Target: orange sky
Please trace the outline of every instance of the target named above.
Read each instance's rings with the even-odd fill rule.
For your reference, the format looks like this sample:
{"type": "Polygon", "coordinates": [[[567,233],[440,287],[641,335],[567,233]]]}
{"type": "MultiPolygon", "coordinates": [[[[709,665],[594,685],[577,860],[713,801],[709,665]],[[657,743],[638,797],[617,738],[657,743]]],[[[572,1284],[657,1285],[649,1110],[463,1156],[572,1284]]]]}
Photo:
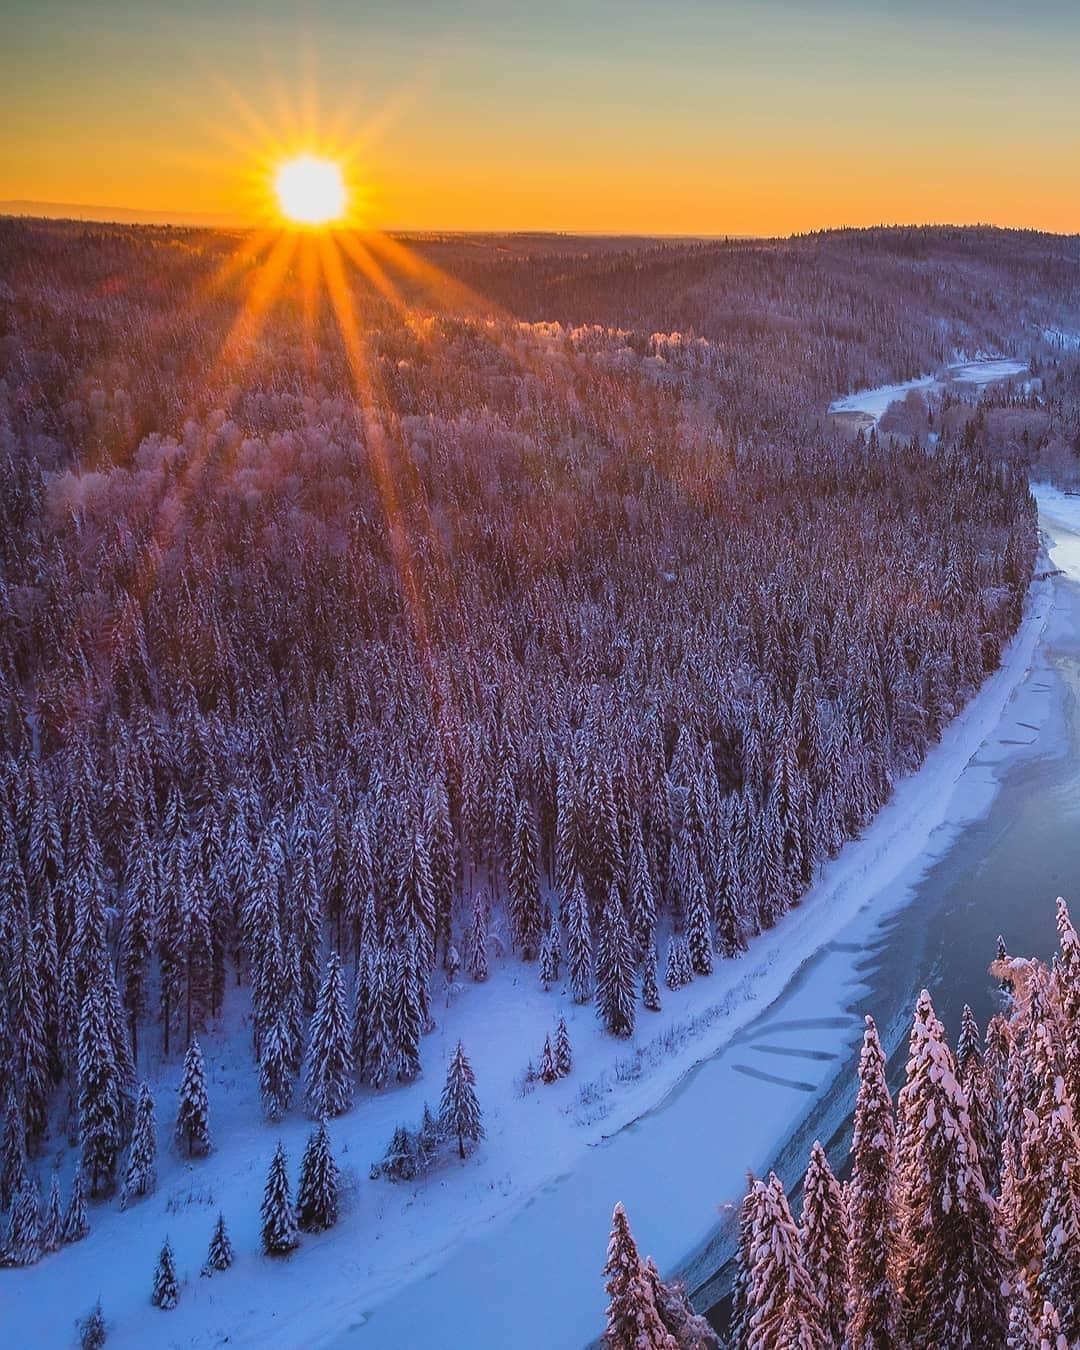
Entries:
{"type": "Polygon", "coordinates": [[[992,0],[830,0],[816,4],[557,0],[526,4],[513,0],[400,0],[395,6],[340,0],[301,5],[275,0],[165,4],[160,0],[8,0],[0,65],[0,197],[254,220],[275,160],[288,148],[322,147],[347,153],[367,224],[390,228],[579,230],[645,233],[784,233],[831,225],[905,221],[990,222],[1080,231],[1080,103],[1074,89],[1080,54],[1080,6],[1061,0],[1031,0],[1023,7],[992,0]]]}

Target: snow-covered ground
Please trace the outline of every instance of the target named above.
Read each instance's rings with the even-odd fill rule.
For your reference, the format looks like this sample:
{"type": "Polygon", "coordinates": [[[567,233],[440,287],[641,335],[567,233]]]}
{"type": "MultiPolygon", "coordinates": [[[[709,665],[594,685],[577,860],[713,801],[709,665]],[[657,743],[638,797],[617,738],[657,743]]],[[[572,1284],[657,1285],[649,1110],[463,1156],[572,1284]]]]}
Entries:
{"type": "MultiPolygon", "coordinates": [[[[240,1005],[232,1009],[229,1033],[205,1038],[212,1116],[221,1145],[207,1160],[186,1165],[168,1151],[178,1066],[165,1068],[156,1089],[163,1154],[158,1192],[122,1214],[116,1204],[93,1207],[91,1236],[25,1271],[0,1271],[0,1320],[6,1344],[47,1347],[73,1344],[75,1319],[101,1295],[114,1347],[302,1346],[390,1350],[421,1345],[449,1350],[578,1346],[599,1332],[604,1301],[599,1272],[613,1203],[623,1199],[644,1247],[669,1269],[706,1237],[720,1203],[738,1198],[746,1166],[762,1166],[827,1078],[831,1062],[861,1031],[849,1010],[857,987],[856,952],[956,831],[987,808],[1016,723],[1032,718],[1013,698],[1029,668],[1051,604],[1052,585],[1034,585],[1020,630],[999,670],[949,728],[918,774],[904,781],[870,828],[830,864],[811,893],[743,958],[665,998],[661,1014],[642,1013],[634,1040],[619,1044],[601,1034],[591,1007],[574,1007],[563,992],[542,993],[533,967],[494,962],[492,980],[435,1003],[440,1027],[423,1042],[424,1076],[417,1084],[360,1097],[350,1114],[331,1123],[331,1136],[346,1182],[345,1211],[337,1229],[304,1243],[283,1263],[259,1256],[259,1202],[274,1145],[282,1137],[295,1175],[309,1123],[295,1112],[279,1127],[262,1124],[240,1005]],[[459,1035],[473,1059],[488,1135],[476,1156],[411,1187],[367,1179],[397,1122],[418,1122],[425,1099],[436,1104],[446,1061],[459,1035]],[[575,1056],[574,1074],[561,1083],[522,1094],[518,1085],[527,1059],[535,1062],[560,1010],[567,1015],[575,1056]],[[185,1286],[177,1310],[165,1313],[148,1305],[153,1266],[167,1233],[185,1286]],[[223,1209],[238,1254],[234,1269],[208,1280],[198,1276],[218,1209],[223,1209]],[[784,1021],[738,1038],[787,989],[784,1021]]],[[[1058,536],[1052,561],[1080,578],[1080,499],[1039,489],[1046,527],[1058,536]]]]}
{"type": "Polygon", "coordinates": [[[1012,378],[1028,371],[1028,363],[1010,358],[980,358],[950,365],[942,378],[928,375],[902,383],[860,391],[835,400],[829,406],[829,413],[863,414],[876,423],[883,415],[890,404],[905,397],[912,390],[938,392],[950,384],[960,384],[981,388],[991,383],[1012,378]]]}

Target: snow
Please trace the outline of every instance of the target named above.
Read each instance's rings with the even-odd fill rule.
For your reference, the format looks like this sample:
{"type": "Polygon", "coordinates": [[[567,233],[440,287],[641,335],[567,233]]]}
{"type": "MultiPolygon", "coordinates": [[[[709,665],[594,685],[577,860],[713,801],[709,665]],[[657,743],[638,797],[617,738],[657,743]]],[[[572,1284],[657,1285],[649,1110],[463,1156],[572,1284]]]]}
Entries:
{"type": "Polygon", "coordinates": [[[951,364],[942,377],[927,375],[906,382],[860,391],[835,400],[829,406],[829,413],[864,414],[876,425],[892,402],[903,399],[912,389],[938,393],[951,383],[981,388],[991,383],[1012,378],[1029,370],[1028,363],[1010,358],[983,358],[951,364]]]}
{"type": "MultiPolygon", "coordinates": [[[[404,1350],[418,1344],[475,1350],[583,1345],[600,1331],[605,1301],[600,1274],[613,1205],[623,1200],[642,1249],[669,1271],[707,1240],[721,1204],[739,1200],[747,1167],[762,1168],[776,1153],[798,1115],[827,1086],[836,1058],[861,1037],[858,962],[927,867],[992,801],[1001,764],[1025,738],[1017,724],[1039,721],[1038,690],[1025,681],[1051,608],[1054,586],[1043,579],[1032,586],[1021,627],[997,670],[863,835],[831,862],[812,891],[742,958],[664,998],[661,1014],[640,1013],[635,1037],[619,1043],[601,1033],[593,1008],[540,989],[535,967],[495,959],[490,981],[433,999],[439,1026],[423,1043],[424,1077],[410,1086],[360,1095],[351,1112],[329,1124],[332,1147],[342,1171],[342,1221],[280,1261],[259,1255],[259,1204],[277,1139],[285,1143],[293,1188],[310,1123],[295,1111],[277,1128],[262,1123],[244,1002],[229,1007],[226,1033],[204,1038],[212,1133],[219,1146],[207,1159],[184,1163],[169,1147],[180,1065],[163,1066],[154,1083],[161,1148],[158,1191],[121,1214],[117,1204],[93,1207],[90,1237],[26,1270],[0,1273],[0,1315],[13,1345],[65,1346],[99,1294],[110,1326],[109,1347],[233,1347],[404,1350]],[[471,1159],[454,1162],[414,1186],[367,1178],[399,1121],[418,1125],[425,1099],[434,1103],[459,1036],[474,1066],[487,1136],[471,1159]],[[570,1078],[522,1094],[519,1083],[526,1060],[537,1061],[561,1011],[567,1018],[575,1061],[570,1078]],[[182,1295],[174,1312],[149,1305],[154,1264],[166,1235],[176,1255],[182,1295]],[[198,1277],[220,1208],[237,1252],[234,1267],[207,1280],[198,1277]],[[783,1019],[763,1020],[752,1038],[739,1036],[786,990],[783,1019]],[[556,1296],[537,1300],[538,1283],[556,1296]]],[[[1055,564],[1080,580],[1080,500],[1041,486],[1036,492],[1055,564]]]]}

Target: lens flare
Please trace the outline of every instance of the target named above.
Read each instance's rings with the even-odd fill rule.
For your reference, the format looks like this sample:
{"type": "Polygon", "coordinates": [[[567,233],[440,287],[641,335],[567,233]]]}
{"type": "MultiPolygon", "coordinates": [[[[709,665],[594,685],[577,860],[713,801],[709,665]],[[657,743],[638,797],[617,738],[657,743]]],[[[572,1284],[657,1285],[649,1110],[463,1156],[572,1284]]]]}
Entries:
{"type": "Polygon", "coordinates": [[[345,211],[347,195],[342,172],[338,164],[333,161],[306,154],[290,160],[281,165],[276,174],[274,185],[279,207],[284,217],[297,224],[313,226],[324,225],[341,219],[345,211]]]}

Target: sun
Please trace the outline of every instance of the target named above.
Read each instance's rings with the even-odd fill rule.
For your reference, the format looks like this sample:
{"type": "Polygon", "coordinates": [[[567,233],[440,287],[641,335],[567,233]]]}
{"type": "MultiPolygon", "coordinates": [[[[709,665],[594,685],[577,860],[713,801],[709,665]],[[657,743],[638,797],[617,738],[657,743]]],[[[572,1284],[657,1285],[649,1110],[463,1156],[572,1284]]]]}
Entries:
{"type": "Polygon", "coordinates": [[[287,219],[295,223],[310,226],[325,225],[340,219],[344,215],[347,199],[347,192],[341,168],[334,161],[306,153],[280,164],[274,179],[274,187],[280,210],[287,219]]]}

